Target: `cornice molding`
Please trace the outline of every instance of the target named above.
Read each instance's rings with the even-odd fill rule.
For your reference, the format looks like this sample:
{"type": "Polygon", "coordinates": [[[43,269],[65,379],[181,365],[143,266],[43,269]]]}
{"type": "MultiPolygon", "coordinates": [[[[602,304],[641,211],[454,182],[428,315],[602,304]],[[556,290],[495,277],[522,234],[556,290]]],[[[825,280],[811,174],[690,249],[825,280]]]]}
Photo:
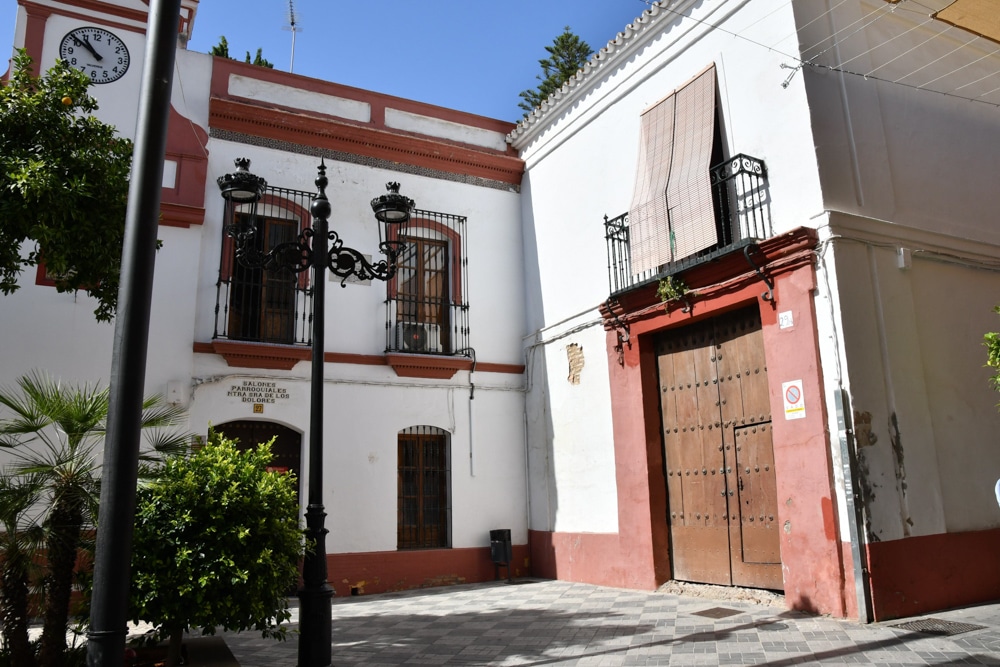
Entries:
{"type": "Polygon", "coordinates": [[[272,107],[266,107],[239,101],[211,98],[209,113],[209,124],[213,131],[229,132],[299,145],[314,151],[322,149],[424,168],[437,171],[497,181],[515,186],[520,186],[525,163],[519,158],[372,128],[353,125],[328,117],[312,116],[272,107]]]}

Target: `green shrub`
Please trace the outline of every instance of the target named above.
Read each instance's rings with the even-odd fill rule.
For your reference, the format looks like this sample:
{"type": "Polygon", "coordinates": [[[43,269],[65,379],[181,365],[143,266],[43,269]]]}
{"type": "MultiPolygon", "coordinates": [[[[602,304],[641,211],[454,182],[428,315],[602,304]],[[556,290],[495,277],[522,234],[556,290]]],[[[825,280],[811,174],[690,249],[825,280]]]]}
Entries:
{"type": "Polygon", "coordinates": [[[254,629],[266,636],[283,639],[286,629],[280,624],[290,617],[285,594],[298,581],[298,563],[303,551],[303,534],[299,525],[295,477],[265,469],[272,458],[269,442],[249,451],[239,451],[232,440],[210,430],[208,444],[187,457],[168,458],[157,480],[140,487],[138,492],[132,566],[131,618],[157,624],[161,636],[171,637],[171,654],[178,653],[184,630],[197,627],[205,634],[214,634],[216,626],[235,631],[254,629]]]}

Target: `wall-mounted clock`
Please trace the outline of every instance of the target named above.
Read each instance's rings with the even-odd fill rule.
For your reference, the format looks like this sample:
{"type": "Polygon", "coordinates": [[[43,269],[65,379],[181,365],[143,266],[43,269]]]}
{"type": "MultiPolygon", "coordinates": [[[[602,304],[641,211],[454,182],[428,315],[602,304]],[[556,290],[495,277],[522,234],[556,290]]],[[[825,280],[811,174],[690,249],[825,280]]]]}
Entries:
{"type": "Polygon", "coordinates": [[[88,75],[93,83],[102,84],[114,82],[123,76],[128,69],[130,62],[128,49],[119,37],[106,29],[90,26],[76,28],[67,33],[61,41],[59,51],[60,58],[68,62],[73,68],[78,69],[88,75]]]}

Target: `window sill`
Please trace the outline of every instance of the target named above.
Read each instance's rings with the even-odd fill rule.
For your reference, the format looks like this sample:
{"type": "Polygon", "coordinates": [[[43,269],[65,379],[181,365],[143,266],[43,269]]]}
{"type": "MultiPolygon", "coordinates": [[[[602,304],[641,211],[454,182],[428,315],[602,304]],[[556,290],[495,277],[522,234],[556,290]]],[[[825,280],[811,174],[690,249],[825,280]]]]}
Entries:
{"type": "Polygon", "coordinates": [[[230,367],[282,370],[291,370],[297,363],[311,358],[311,348],[307,347],[225,340],[214,340],[208,343],[200,343],[195,345],[195,352],[212,353],[222,356],[230,367]]]}
{"type": "Polygon", "coordinates": [[[406,354],[387,352],[385,356],[386,362],[395,372],[400,377],[409,377],[433,379],[450,379],[458,370],[472,370],[472,360],[465,357],[460,357],[406,354]]]}

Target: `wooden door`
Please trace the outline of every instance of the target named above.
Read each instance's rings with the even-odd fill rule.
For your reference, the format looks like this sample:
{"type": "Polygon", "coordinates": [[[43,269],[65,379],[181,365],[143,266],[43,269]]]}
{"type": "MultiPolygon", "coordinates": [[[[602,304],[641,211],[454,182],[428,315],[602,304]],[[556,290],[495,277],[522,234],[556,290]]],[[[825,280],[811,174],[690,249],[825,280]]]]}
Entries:
{"type": "Polygon", "coordinates": [[[668,497],[668,518],[673,574],[675,579],[727,585],[738,585],[782,589],[778,532],[776,526],[776,485],[770,430],[771,415],[759,313],[754,307],[664,334],[657,343],[657,361],[660,385],[662,427],[668,497]]]}

